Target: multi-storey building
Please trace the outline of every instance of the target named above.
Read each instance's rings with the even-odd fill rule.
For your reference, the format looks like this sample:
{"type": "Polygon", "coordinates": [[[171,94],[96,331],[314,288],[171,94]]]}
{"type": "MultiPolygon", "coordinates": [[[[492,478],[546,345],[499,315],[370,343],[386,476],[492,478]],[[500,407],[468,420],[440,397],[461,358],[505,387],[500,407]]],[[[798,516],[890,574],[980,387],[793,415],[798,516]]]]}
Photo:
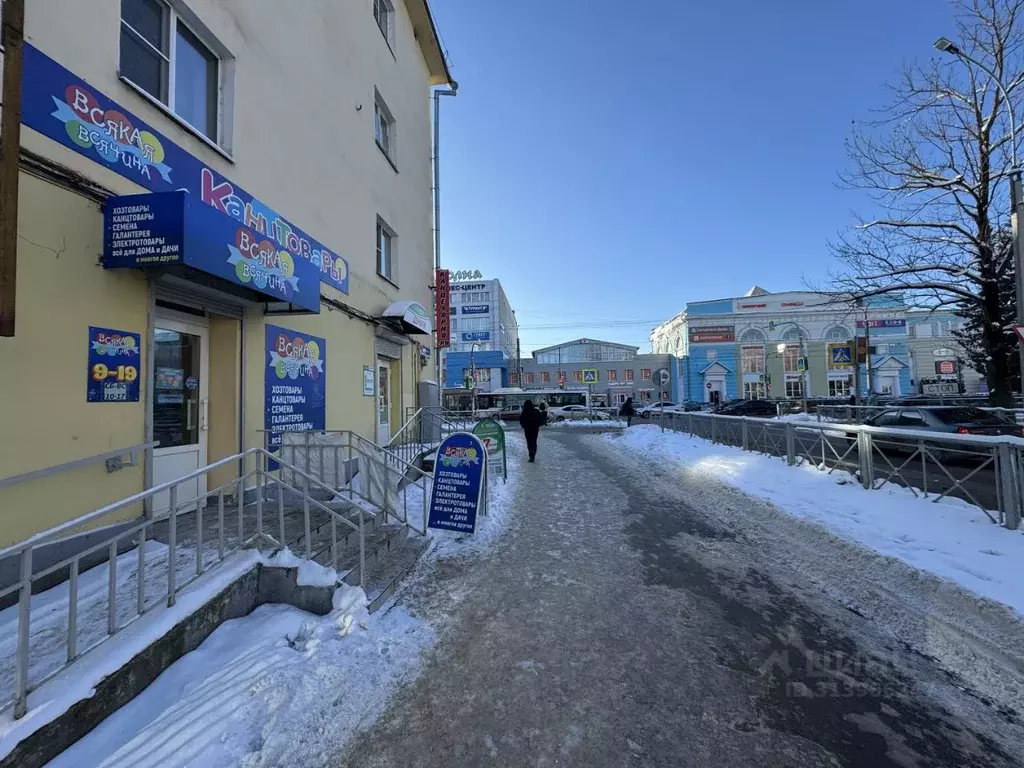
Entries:
{"type": "Polygon", "coordinates": [[[476,371],[476,386],[483,391],[508,385],[509,373],[518,355],[518,327],[515,314],[498,279],[451,282],[450,287],[450,319],[451,342],[450,347],[442,351],[442,368],[447,388],[462,386],[469,372],[476,371]]]}
{"type": "MultiPolygon", "coordinates": [[[[429,88],[451,81],[427,0],[247,2],[208,0],[35,0],[27,5],[24,49],[16,336],[0,339],[0,356],[32,377],[6,376],[0,383],[0,477],[18,476],[128,446],[149,445],[140,464],[119,469],[96,461],[51,480],[30,480],[0,487],[0,546],[13,541],[275,438],[283,428],[352,429],[383,443],[399,425],[406,406],[416,405],[433,344],[429,308],[433,275],[429,88]]],[[[208,475],[215,485],[236,469],[226,465],[208,475]]],[[[144,511],[134,505],[123,510],[126,519],[144,511]]]]}

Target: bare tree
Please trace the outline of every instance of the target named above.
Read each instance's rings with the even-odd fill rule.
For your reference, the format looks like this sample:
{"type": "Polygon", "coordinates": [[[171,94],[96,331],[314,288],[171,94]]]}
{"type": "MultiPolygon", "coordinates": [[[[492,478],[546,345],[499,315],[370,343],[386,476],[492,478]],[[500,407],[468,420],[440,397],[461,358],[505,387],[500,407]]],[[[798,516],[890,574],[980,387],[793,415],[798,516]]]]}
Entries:
{"type": "Polygon", "coordinates": [[[1012,252],[997,246],[998,231],[1009,222],[1009,179],[1015,149],[1011,144],[1009,111],[1017,109],[1024,95],[1024,0],[952,0],[957,30],[956,45],[965,55],[984,64],[1003,84],[1009,103],[983,68],[951,55],[936,52],[929,62],[906,65],[899,81],[889,87],[894,97],[879,119],[856,126],[846,145],[851,167],[839,176],[843,187],[867,192],[874,203],[875,216],[857,216],[857,224],[830,245],[841,266],[831,277],[834,289],[858,299],[899,292],[911,306],[935,308],[975,305],[984,322],[980,340],[984,347],[985,374],[994,404],[1009,404],[1012,399],[1010,367],[1005,354],[1004,302],[1005,276],[1012,267],[1012,252]]]}

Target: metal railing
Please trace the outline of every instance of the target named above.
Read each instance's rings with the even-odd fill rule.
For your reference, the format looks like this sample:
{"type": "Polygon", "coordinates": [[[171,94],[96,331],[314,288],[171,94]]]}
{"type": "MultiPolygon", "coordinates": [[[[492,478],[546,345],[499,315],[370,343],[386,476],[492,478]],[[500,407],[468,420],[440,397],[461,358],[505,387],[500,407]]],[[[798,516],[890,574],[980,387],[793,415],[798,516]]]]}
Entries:
{"type": "MultiPolygon", "coordinates": [[[[313,488],[335,493],[331,486],[263,448],[253,448],[225,458],[183,476],[118,501],[37,534],[24,541],[0,551],[0,558],[17,557],[20,561],[18,582],[0,591],[0,597],[17,592],[17,649],[14,659],[12,700],[0,700],[0,713],[13,704],[15,719],[25,715],[28,695],[77,660],[160,604],[174,606],[177,595],[209,568],[262,537],[276,547],[286,540],[286,523],[302,523],[307,557],[312,557],[311,514],[312,509],[329,519],[331,563],[338,567],[338,525],[358,534],[360,583],[365,579],[364,508],[353,503],[355,521],[309,495],[313,488]],[[166,517],[143,519],[102,542],[33,574],[33,551],[83,527],[99,523],[165,493],[168,503],[166,517]],[[32,636],[32,583],[62,569],[68,569],[68,599],[63,653],[51,645],[61,637],[59,625],[32,636]],[[87,642],[80,644],[79,584],[81,559],[105,549],[109,552],[105,623],[97,610],[90,616],[87,603],[83,630],[87,642]],[[135,586],[118,581],[119,545],[125,541],[136,543],[135,586]],[[236,476],[219,486],[183,500],[180,493],[192,493],[199,479],[218,469],[235,467],[236,476]],[[154,564],[147,560],[147,541],[166,543],[166,574],[153,570],[154,564]],[[278,539],[265,524],[265,506],[277,500],[278,539]],[[215,524],[204,511],[211,497],[216,497],[215,524]],[[296,503],[286,516],[285,495],[289,492],[296,503]],[[237,513],[237,527],[226,524],[228,515],[237,513]],[[216,549],[205,547],[209,537],[216,537],[216,549]],[[54,664],[54,657],[60,655],[64,661],[54,664]],[[301,508],[301,517],[291,514],[301,508]],[[39,651],[33,665],[33,650],[39,651]],[[209,529],[204,531],[204,515],[209,529]]],[[[0,660],[0,683],[12,672],[0,660]]],[[[43,618],[60,623],[53,611],[44,607],[43,618]]]]}
{"type": "MultiPolygon", "coordinates": [[[[413,463],[419,453],[379,446],[353,430],[295,431],[265,432],[267,446],[279,434],[281,438],[280,445],[272,449],[292,466],[302,467],[305,475],[337,489],[336,496],[352,500],[358,495],[421,535],[427,532],[428,498],[432,474],[413,463]],[[423,499],[411,501],[421,507],[421,522],[414,524],[415,516],[410,517],[410,495],[421,494],[423,499]],[[363,489],[361,494],[356,491],[356,477],[362,477],[363,489]]],[[[282,476],[289,477],[286,470],[282,476]]]]}
{"type": "Polygon", "coordinates": [[[856,476],[865,489],[878,490],[889,484],[906,487],[915,495],[937,502],[947,497],[959,498],[977,506],[995,523],[1014,529],[1019,526],[1024,508],[1024,439],[889,429],[850,423],[789,422],[762,418],[725,416],[694,412],[657,415],[651,417],[664,428],[689,434],[717,443],[784,458],[791,466],[806,462],[826,472],[846,471],[856,476]]]}
{"type": "Polygon", "coordinates": [[[405,425],[392,437],[387,446],[387,451],[408,464],[413,464],[422,456],[439,445],[451,433],[462,430],[471,430],[474,423],[469,415],[451,411],[438,407],[407,408],[405,425]]]}
{"type": "Polygon", "coordinates": [[[0,488],[10,486],[37,479],[102,462],[107,463],[107,471],[111,472],[126,467],[137,466],[137,455],[147,450],[158,446],[159,442],[149,442],[135,445],[74,460],[57,465],[27,472],[0,479],[0,488]],[[127,462],[120,461],[126,454],[129,458],[127,462]]]}
{"type": "MultiPolygon", "coordinates": [[[[868,406],[844,405],[819,405],[816,409],[816,415],[819,421],[831,421],[860,424],[875,415],[885,410],[896,408],[916,409],[945,408],[958,407],[957,405],[937,406],[893,403],[895,404],[868,406]]],[[[981,410],[996,414],[1010,423],[1024,424],[1024,409],[993,407],[982,407],[981,410]]]]}

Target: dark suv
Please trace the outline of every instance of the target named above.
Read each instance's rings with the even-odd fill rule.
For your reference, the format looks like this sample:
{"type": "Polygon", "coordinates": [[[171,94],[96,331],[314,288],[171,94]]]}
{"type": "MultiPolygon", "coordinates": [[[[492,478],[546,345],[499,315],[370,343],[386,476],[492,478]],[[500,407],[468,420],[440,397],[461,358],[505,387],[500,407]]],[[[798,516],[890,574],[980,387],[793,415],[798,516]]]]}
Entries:
{"type": "Polygon", "coordinates": [[[777,407],[773,401],[751,399],[747,400],[732,401],[722,406],[714,412],[717,415],[760,417],[773,417],[777,416],[777,407]]]}

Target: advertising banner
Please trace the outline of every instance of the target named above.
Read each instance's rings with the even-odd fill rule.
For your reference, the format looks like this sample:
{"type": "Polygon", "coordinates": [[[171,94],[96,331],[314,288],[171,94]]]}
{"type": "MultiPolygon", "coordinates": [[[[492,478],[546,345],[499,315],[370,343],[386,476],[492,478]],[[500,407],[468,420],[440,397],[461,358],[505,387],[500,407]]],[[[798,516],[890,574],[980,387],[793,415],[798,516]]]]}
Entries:
{"type": "Polygon", "coordinates": [[[435,455],[435,466],[428,518],[428,527],[464,533],[474,533],[482,496],[485,491],[483,480],[485,448],[480,439],[472,433],[458,431],[448,436],[440,445],[435,455]]]}
{"type": "Polygon", "coordinates": [[[489,305],[483,304],[479,304],[475,305],[463,305],[460,312],[465,315],[480,315],[489,313],[489,305]]]}
{"type": "Polygon", "coordinates": [[[315,267],[320,281],[344,293],[349,291],[349,275],[347,262],[250,194],[165,137],[159,132],[26,42],[23,49],[22,102],[22,123],[53,140],[153,192],[184,190],[193,199],[235,219],[287,251],[297,261],[301,260],[315,267]]]}
{"type": "Polygon", "coordinates": [[[956,360],[941,360],[935,362],[935,372],[939,375],[956,375],[958,366],[956,360]]]}
{"type": "Polygon", "coordinates": [[[265,428],[270,433],[268,445],[269,450],[277,450],[281,444],[281,431],[313,431],[325,429],[326,405],[326,343],[323,338],[312,336],[267,323],[265,337],[265,428]]]}
{"type": "Polygon", "coordinates": [[[483,443],[487,457],[489,474],[500,474],[505,482],[507,482],[507,458],[504,428],[494,419],[483,419],[474,427],[473,432],[483,443]]]}
{"type": "Polygon", "coordinates": [[[87,389],[87,402],[138,402],[140,393],[139,375],[141,368],[140,334],[131,332],[89,326],[89,337],[87,389]]]}
{"type": "Polygon", "coordinates": [[[689,327],[688,331],[689,343],[730,343],[735,341],[735,325],[710,325],[712,326],[689,327]]]}
{"type": "Polygon", "coordinates": [[[115,197],[108,199],[104,212],[104,268],[145,268],[181,264],[221,278],[264,295],[273,301],[287,302],[314,312],[320,311],[320,284],[317,267],[279,247],[270,240],[232,218],[198,202],[185,192],[167,192],[115,197]]]}
{"type": "Polygon", "coordinates": [[[856,327],[860,329],[863,328],[884,328],[905,327],[906,323],[906,319],[901,319],[890,318],[890,319],[856,320],[856,327]]]}
{"type": "Polygon", "coordinates": [[[473,341],[486,341],[490,339],[490,331],[475,331],[473,332],[465,332],[461,334],[462,340],[470,342],[473,341]]]}
{"type": "Polygon", "coordinates": [[[450,320],[451,297],[450,290],[450,270],[438,269],[435,275],[436,306],[435,313],[436,347],[440,349],[449,347],[451,343],[450,320]]]}

